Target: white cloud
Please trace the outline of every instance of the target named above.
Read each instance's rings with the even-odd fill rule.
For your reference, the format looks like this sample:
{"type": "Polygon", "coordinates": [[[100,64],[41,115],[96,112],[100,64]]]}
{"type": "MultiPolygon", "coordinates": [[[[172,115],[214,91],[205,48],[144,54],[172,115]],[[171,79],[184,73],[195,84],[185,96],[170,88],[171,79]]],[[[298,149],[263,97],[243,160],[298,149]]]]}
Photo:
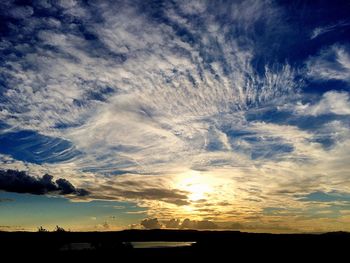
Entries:
{"type": "Polygon", "coordinates": [[[306,63],[308,71],[308,75],[316,80],[340,80],[350,82],[350,56],[349,52],[348,47],[339,45],[334,45],[326,49],[322,50],[318,55],[310,58],[306,63]]]}
{"type": "MultiPolygon", "coordinates": [[[[120,169],[142,173],[157,173],[204,165],[215,160],[227,162],[240,159],[232,150],[228,136],[219,128],[242,120],[242,110],[266,103],[279,102],[297,90],[297,84],[293,82],[295,72],[288,64],[272,68],[266,66],[264,75],[257,74],[251,64],[254,47],[248,38],[243,46],[234,39],[227,41],[224,34],[217,30],[206,31],[206,27],[221,28],[223,33],[229,30],[231,25],[222,26],[210,15],[205,26],[197,25],[181,19],[181,14],[169,11],[169,19],[198,37],[198,43],[192,45],[177,35],[176,29],[169,25],[156,23],[145,16],[141,16],[136,8],[126,5],[121,7],[96,4],[95,9],[103,18],[104,23],[89,21],[91,30],[110,51],[126,57],[126,61],[110,56],[93,56],[88,42],[76,32],[61,32],[56,30],[40,29],[37,34],[42,44],[53,46],[57,51],[39,46],[33,53],[27,54],[23,60],[7,62],[15,70],[10,71],[9,85],[14,87],[5,94],[8,101],[17,100],[16,105],[4,105],[2,113],[10,125],[38,131],[42,133],[69,139],[85,154],[81,160],[75,160],[75,165],[84,171],[89,170],[107,173],[120,169]],[[103,95],[107,86],[111,91],[105,98],[96,100],[91,94],[103,95]],[[208,64],[205,57],[212,57],[213,61],[208,64]],[[33,68],[23,69],[29,63],[33,68]],[[218,48],[210,48],[215,42],[218,48]],[[221,55],[220,50],[224,51],[225,57],[221,55]],[[63,130],[57,127],[68,127],[63,130]]],[[[239,20],[238,28],[243,26],[247,31],[257,21],[248,19],[251,13],[259,10],[260,19],[267,19],[272,9],[266,9],[267,14],[255,4],[241,7],[244,12],[232,12],[232,21],[239,20]]],[[[198,14],[207,17],[203,12],[198,14]]]]}
{"type": "Polygon", "coordinates": [[[314,104],[307,103],[307,104],[298,103],[295,108],[295,112],[300,115],[306,115],[317,116],[327,114],[350,115],[350,97],[348,92],[327,91],[329,92],[324,93],[320,101],[314,104]]]}

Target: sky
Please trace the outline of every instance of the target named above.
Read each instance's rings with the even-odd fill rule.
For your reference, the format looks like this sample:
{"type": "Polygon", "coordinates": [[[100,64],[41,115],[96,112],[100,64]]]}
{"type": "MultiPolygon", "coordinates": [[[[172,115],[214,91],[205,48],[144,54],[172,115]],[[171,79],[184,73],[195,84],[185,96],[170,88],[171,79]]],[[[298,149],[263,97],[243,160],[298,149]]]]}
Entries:
{"type": "Polygon", "coordinates": [[[185,0],[87,1],[64,0],[60,1],[22,1],[2,0],[0,7],[0,230],[12,231],[21,230],[35,231],[39,225],[51,230],[57,225],[73,231],[99,231],[135,228],[210,229],[228,229],[255,232],[303,232],[350,231],[350,1],[269,1],[247,0],[189,1],[185,0]]]}

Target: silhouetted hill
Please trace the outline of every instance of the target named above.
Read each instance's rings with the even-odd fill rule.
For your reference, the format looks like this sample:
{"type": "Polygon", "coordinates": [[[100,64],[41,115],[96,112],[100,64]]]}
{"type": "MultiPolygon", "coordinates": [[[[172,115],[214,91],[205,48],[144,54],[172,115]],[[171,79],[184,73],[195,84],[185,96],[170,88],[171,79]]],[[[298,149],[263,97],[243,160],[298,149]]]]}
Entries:
{"type": "Polygon", "coordinates": [[[113,256],[120,258],[138,259],[143,260],[147,258],[157,261],[168,260],[193,259],[234,259],[242,256],[247,259],[256,258],[283,261],[290,259],[300,260],[308,258],[309,259],[326,258],[334,260],[347,252],[350,244],[350,234],[345,232],[337,232],[321,234],[266,234],[244,233],[236,231],[206,231],[184,230],[127,230],[116,232],[64,232],[60,233],[52,232],[0,232],[0,250],[2,255],[8,254],[14,259],[24,256],[40,259],[49,259],[54,255],[55,259],[71,259],[75,258],[83,260],[101,259],[113,256]],[[133,248],[129,242],[135,241],[192,241],[196,243],[189,247],[165,248],[153,248],[141,249],[133,248]]]}

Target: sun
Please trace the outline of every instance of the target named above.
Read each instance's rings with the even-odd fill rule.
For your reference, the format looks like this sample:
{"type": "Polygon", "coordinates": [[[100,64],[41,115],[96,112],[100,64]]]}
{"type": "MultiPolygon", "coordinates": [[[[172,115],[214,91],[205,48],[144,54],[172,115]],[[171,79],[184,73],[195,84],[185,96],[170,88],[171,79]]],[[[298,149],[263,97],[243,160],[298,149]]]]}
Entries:
{"type": "Polygon", "coordinates": [[[213,190],[208,180],[207,182],[205,176],[202,176],[199,171],[192,171],[191,169],[191,171],[181,175],[179,179],[178,180],[177,187],[182,190],[189,192],[189,194],[188,199],[191,201],[195,201],[194,202],[202,199],[206,199],[209,193],[213,190]]]}

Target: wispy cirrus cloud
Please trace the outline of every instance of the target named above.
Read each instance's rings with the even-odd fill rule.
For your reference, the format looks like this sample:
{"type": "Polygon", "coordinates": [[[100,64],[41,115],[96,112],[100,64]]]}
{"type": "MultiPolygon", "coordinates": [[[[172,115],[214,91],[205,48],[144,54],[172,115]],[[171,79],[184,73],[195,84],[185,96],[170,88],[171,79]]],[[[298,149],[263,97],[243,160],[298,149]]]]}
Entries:
{"type": "Polygon", "coordinates": [[[349,50],[348,46],[344,45],[336,45],[336,44],[322,50],[317,56],[312,57],[307,61],[308,75],[316,80],[339,80],[343,81],[348,82],[350,81],[349,77],[350,69],[350,59],[349,50]]]}
{"type": "Polygon", "coordinates": [[[338,22],[333,24],[317,27],[313,30],[310,36],[311,39],[314,39],[320,36],[329,32],[331,32],[335,30],[343,27],[348,26],[350,25],[350,22],[346,21],[340,21],[338,22]]]}
{"type": "Polygon", "coordinates": [[[295,108],[297,114],[306,115],[310,115],[315,116],[327,114],[348,115],[350,114],[350,102],[349,93],[345,91],[340,92],[334,91],[328,91],[322,95],[322,99],[314,104],[306,103],[308,104],[298,104],[295,108]]]}

